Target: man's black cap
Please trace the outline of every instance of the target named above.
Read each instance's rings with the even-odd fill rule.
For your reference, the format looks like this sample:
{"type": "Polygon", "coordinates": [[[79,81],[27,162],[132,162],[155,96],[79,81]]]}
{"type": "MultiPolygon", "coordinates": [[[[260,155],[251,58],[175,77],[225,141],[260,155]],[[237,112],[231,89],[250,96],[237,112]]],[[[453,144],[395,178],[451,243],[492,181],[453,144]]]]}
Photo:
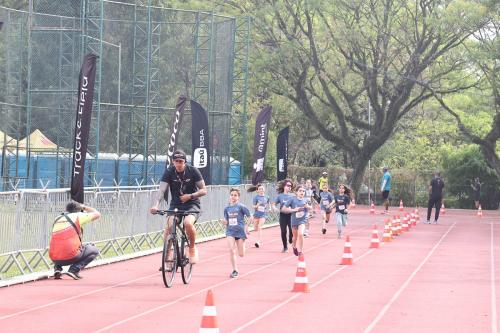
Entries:
{"type": "Polygon", "coordinates": [[[173,153],[172,160],[182,160],[186,161],[186,155],[184,151],[181,150],[177,150],[173,153]]]}

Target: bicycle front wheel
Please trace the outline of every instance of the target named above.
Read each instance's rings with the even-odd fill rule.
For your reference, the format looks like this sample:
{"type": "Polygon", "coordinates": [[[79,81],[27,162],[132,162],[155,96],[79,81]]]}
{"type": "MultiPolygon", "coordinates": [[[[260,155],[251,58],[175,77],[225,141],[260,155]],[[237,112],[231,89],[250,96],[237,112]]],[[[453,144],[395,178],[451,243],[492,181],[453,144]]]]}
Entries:
{"type": "Polygon", "coordinates": [[[184,238],[182,238],[181,243],[181,248],[180,248],[182,252],[180,255],[180,260],[182,261],[181,268],[181,273],[184,284],[188,284],[191,280],[192,276],[192,269],[193,265],[192,264],[189,260],[189,246],[188,241],[184,238]]]}
{"type": "Polygon", "coordinates": [[[167,288],[173,287],[172,286],[175,276],[177,269],[177,250],[176,252],[177,244],[177,240],[171,235],[169,235],[164,243],[162,258],[162,274],[164,283],[167,288]]]}

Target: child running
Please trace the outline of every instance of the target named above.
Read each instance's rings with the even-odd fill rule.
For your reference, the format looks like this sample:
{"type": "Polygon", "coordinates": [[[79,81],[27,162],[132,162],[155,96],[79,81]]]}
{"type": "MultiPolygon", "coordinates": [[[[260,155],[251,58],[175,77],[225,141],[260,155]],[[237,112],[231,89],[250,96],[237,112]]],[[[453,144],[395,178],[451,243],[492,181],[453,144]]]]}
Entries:
{"type": "Polygon", "coordinates": [[[326,223],[328,223],[330,219],[330,215],[334,204],[334,197],[329,191],[328,184],[324,183],[320,193],[320,209],[322,213],[323,218],[322,227],[322,233],[325,234],[327,230],[326,227],[326,223]]]}
{"type": "Polygon", "coordinates": [[[230,255],[231,264],[233,269],[230,275],[230,278],[236,278],[238,274],[236,251],[237,249],[239,257],[244,257],[245,253],[245,242],[248,232],[248,227],[245,223],[245,217],[250,218],[252,217],[247,207],[239,202],[240,194],[239,189],[231,188],[230,191],[230,203],[224,210],[224,220],[220,221],[227,226],[226,233],[230,255]]]}
{"type": "Polygon", "coordinates": [[[274,210],[278,210],[280,212],[279,216],[279,220],[281,232],[281,238],[283,246],[282,253],[286,253],[288,251],[287,234],[287,228],[288,230],[288,241],[291,245],[292,241],[291,214],[283,212],[283,208],[287,202],[295,196],[291,192],[293,185],[292,180],[286,179],[278,184],[277,190],[279,194],[274,200],[273,205],[274,210]],[[279,207],[275,206],[279,203],[279,207]]]}
{"type": "Polygon", "coordinates": [[[342,228],[347,226],[347,221],[348,207],[350,203],[350,196],[351,192],[349,188],[348,188],[343,184],[339,184],[339,193],[334,197],[335,201],[334,203],[336,208],[335,214],[337,227],[338,231],[338,238],[340,239],[342,235],[342,228]]]}
{"type": "Polygon", "coordinates": [[[314,209],[313,208],[314,207],[313,200],[314,202],[313,196],[313,192],[312,183],[311,179],[307,179],[305,183],[305,197],[308,202],[309,205],[311,205],[312,209],[311,209],[307,215],[306,220],[304,233],[304,237],[308,237],[309,236],[310,226],[310,220],[313,216],[314,209]]]}
{"type": "Polygon", "coordinates": [[[308,204],[304,196],[305,194],[305,186],[299,185],[296,193],[296,197],[294,197],[286,203],[282,210],[287,213],[292,213],[291,220],[293,238],[292,240],[293,252],[297,257],[302,253],[303,249],[304,236],[303,235],[305,226],[306,218],[308,211],[312,209],[311,205],[308,204]]]}
{"type": "Polygon", "coordinates": [[[257,187],[257,195],[253,199],[253,208],[255,209],[254,216],[254,228],[257,232],[257,242],[255,243],[255,247],[258,248],[262,245],[261,241],[262,235],[262,226],[265,222],[270,201],[269,196],[265,195],[265,189],[264,185],[260,184],[257,187]]]}

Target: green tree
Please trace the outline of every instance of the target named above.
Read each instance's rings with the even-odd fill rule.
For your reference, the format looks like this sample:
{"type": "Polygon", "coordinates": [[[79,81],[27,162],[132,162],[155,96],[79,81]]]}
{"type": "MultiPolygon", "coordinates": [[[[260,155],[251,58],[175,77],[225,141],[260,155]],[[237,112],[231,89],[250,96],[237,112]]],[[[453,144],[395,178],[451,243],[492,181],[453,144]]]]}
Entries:
{"type": "Polygon", "coordinates": [[[489,8],[480,1],[450,2],[421,0],[417,1],[284,1],[261,0],[253,2],[233,1],[233,6],[254,17],[257,34],[252,63],[254,70],[259,76],[261,86],[292,101],[314,126],[324,139],[340,147],[348,154],[354,170],[351,182],[354,189],[358,190],[369,159],[393,134],[397,123],[423,101],[431,97],[431,92],[416,82],[436,82],[455,69],[453,63],[439,62],[443,57],[489,21],[484,18],[489,8]],[[369,103],[371,122],[367,119],[369,103]]]}

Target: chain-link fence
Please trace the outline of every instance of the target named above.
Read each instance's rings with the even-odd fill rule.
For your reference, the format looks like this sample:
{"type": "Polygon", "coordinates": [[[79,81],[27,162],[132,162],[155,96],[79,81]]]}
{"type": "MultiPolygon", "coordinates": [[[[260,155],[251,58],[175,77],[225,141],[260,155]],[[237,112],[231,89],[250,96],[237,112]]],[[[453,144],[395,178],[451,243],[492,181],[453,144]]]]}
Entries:
{"type": "MultiPolygon", "coordinates": [[[[77,92],[78,74],[84,55],[91,52],[99,56],[97,68],[86,183],[87,187],[103,181],[107,186],[118,182],[123,185],[150,184],[162,175],[176,100],[182,94],[198,102],[209,112],[210,134],[213,143],[212,160],[212,178],[214,184],[227,184],[230,165],[231,129],[235,51],[236,19],[208,12],[170,9],[151,6],[149,1],[71,0],[67,1],[33,0],[31,8],[16,10],[0,6],[0,21],[5,22],[0,37],[0,126],[3,190],[12,190],[15,183],[21,188],[52,188],[69,186],[77,92]],[[42,134],[30,136],[37,128],[42,134]]],[[[187,152],[191,151],[190,114],[188,109],[180,133],[179,145],[187,152]]]]}

